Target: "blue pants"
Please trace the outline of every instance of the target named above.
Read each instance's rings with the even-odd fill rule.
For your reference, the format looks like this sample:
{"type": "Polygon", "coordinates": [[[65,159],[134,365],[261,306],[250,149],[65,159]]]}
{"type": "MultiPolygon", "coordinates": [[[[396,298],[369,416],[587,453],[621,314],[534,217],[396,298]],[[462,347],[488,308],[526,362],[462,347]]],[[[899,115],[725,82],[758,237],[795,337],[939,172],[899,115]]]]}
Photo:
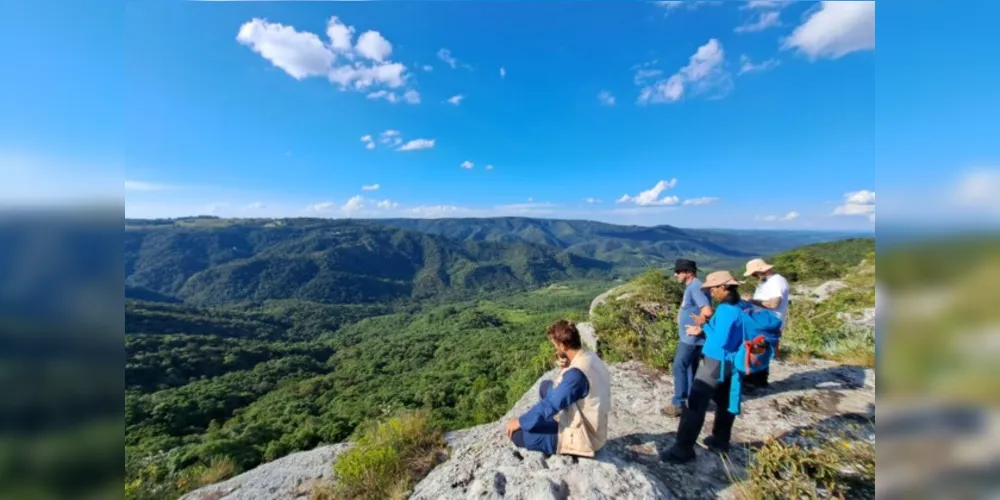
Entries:
{"type": "Polygon", "coordinates": [[[702,346],[680,342],[677,347],[673,364],[674,386],[673,406],[679,406],[684,405],[688,399],[695,375],[697,371],[702,355],[702,346]]]}
{"type": "MultiPolygon", "coordinates": [[[[514,432],[511,438],[512,442],[517,446],[532,451],[537,451],[549,455],[556,455],[558,432],[558,422],[554,421],[545,422],[537,428],[530,432],[523,430],[519,430],[514,432]]],[[[546,380],[542,382],[539,392],[540,397],[544,399],[553,386],[553,381],[546,380]]]]}

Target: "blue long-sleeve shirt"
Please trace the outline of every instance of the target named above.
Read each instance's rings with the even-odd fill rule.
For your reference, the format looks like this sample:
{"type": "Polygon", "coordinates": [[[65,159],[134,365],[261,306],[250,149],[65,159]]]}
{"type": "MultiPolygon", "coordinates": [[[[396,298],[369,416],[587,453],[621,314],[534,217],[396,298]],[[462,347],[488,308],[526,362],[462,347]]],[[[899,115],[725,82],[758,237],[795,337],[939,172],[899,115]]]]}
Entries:
{"type": "Polygon", "coordinates": [[[575,402],[589,395],[589,383],[585,375],[579,369],[571,368],[564,373],[559,385],[550,390],[542,399],[527,412],[519,418],[521,429],[528,432],[536,432],[547,422],[552,422],[554,416],[575,402]]]}
{"type": "Polygon", "coordinates": [[[742,308],[746,303],[742,301],[735,305],[723,303],[718,306],[709,321],[702,327],[706,338],[703,352],[706,357],[720,361],[725,361],[725,353],[737,352],[743,337],[742,323],[740,317],[742,308]]]}

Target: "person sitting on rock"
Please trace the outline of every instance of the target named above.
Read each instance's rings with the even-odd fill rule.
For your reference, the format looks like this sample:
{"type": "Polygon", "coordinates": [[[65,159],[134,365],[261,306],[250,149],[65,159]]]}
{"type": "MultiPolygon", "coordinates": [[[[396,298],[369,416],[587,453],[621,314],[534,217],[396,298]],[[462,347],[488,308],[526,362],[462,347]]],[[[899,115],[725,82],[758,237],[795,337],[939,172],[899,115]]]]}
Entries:
{"type": "Polygon", "coordinates": [[[672,405],[664,409],[662,413],[672,417],[679,417],[686,403],[694,377],[702,356],[703,335],[692,336],[686,333],[686,327],[694,324],[694,318],[700,316],[704,319],[710,318],[713,313],[708,295],[701,289],[702,283],[697,277],[697,265],[695,261],[684,259],[677,259],[674,266],[674,276],[684,287],[683,297],[677,314],[680,340],[677,346],[673,362],[674,394],[672,405]]]}
{"type": "MultiPolygon", "coordinates": [[[[742,298],[756,306],[764,307],[773,311],[784,322],[781,329],[785,330],[787,322],[787,313],[790,301],[790,289],[788,281],[782,276],[774,271],[773,266],[762,259],[753,259],[746,264],[745,277],[752,277],[760,281],[752,296],[747,295],[742,298]]],[[[769,369],[753,373],[745,379],[746,386],[768,388],[769,369]]]]}
{"type": "Polygon", "coordinates": [[[559,454],[592,458],[604,445],[607,439],[609,414],[611,405],[610,378],[607,366],[594,352],[583,352],[579,331],[572,322],[561,319],[548,328],[547,334],[559,357],[562,370],[554,381],[544,381],[540,389],[541,400],[518,419],[511,419],[506,426],[506,435],[518,447],[551,455],[559,454]]]}
{"type": "Polygon", "coordinates": [[[704,444],[713,451],[722,452],[728,451],[732,429],[736,415],[731,412],[731,398],[741,396],[732,392],[732,376],[735,370],[731,361],[727,362],[727,354],[737,353],[743,342],[743,328],[741,314],[747,302],[741,300],[738,289],[742,283],[734,279],[729,271],[718,271],[708,275],[702,287],[709,290],[712,297],[719,303],[710,320],[695,319],[696,324],[687,326],[687,333],[694,335],[704,333],[707,339],[703,348],[704,360],[697,371],[687,406],[682,413],[674,446],[660,453],[661,461],[672,463],[684,463],[695,459],[694,447],[703,426],[710,401],[714,399],[716,406],[712,435],[705,440],[704,444]]]}

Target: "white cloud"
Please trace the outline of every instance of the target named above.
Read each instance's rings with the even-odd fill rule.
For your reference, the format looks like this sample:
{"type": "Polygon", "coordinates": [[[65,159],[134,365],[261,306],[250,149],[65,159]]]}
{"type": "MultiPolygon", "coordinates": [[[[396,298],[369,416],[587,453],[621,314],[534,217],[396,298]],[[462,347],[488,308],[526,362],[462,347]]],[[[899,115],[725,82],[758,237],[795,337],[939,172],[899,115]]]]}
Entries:
{"type": "Polygon", "coordinates": [[[792,222],[796,220],[800,217],[799,213],[795,211],[791,211],[784,215],[780,216],[776,215],[758,216],[755,218],[756,220],[770,223],[779,222],[792,222]]]}
{"type": "Polygon", "coordinates": [[[375,144],[373,139],[371,135],[369,134],[364,136],[360,139],[363,144],[365,144],[366,149],[370,150],[375,149],[375,144]]]}
{"type": "Polygon", "coordinates": [[[449,49],[441,48],[437,53],[437,57],[444,62],[453,68],[457,68],[458,60],[454,57],[449,49]]]}
{"type": "Polygon", "coordinates": [[[491,164],[489,164],[484,167],[484,170],[489,171],[493,170],[494,168],[495,167],[491,164]]]}
{"type": "Polygon", "coordinates": [[[505,79],[506,75],[506,71],[504,67],[501,67],[499,71],[499,72],[501,79],[505,79]]]}
{"type": "Polygon", "coordinates": [[[590,197],[583,200],[588,204],[600,204],[603,202],[599,199],[593,198],[594,197],[590,197]]]}
{"type": "Polygon", "coordinates": [[[741,7],[742,10],[751,9],[780,9],[790,4],[796,0],[748,0],[745,5],[741,7]]]}
{"type": "Polygon", "coordinates": [[[689,11],[693,11],[701,7],[708,6],[714,6],[723,4],[723,1],[703,0],[688,0],[684,1],[657,1],[652,3],[664,9],[668,15],[672,12],[684,7],[689,11]]]}
{"type": "Polygon", "coordinates": [[[671,103],[682,99],[687,94],[694,96],[712,92],[714,97],[721,97],[728,93],[732,86],[732,80],[729,74],[725,69],[725,54],[721,43],[716,39],[712,39],[698,48],[695,54],[690,57],[688,64],[669,78],[660,80],[641,89],[638,100],[638,104],[659,103],[671,103]]]}
{"type": "Polygon", "coordinates": [[[376,183],[377,184],[368,185],[364,185],[360,188],[364,191],[375,191],[381,188],[380,184],[376,183]]]}
{"type": "Polygon", "coordinates": [[[680,201],[678,197],[674,196],[659,197],[663,192],[676,186],[677,180],[672,178],[670,181],[661,180],[652,188],[642,192],[635,196],[631,196],[625,193],[616,203],[632,203],[638,206],[644,207],[657,206],[668,206],[677,205],[680,201]]]}
{"type": "Polygon", "coordinates": [[[259,202],[254,202],[249,204],[244,207],[244,209],[249,210],[260,210],[266,208],[266,206],[264,203],[257,201],[259,202]]]}
{"type": "Polygon", "coordinates": [[[334,53],[313,33],[299,32],[292,27],[276,23],[269,23],[261,19],[255,18],[241,26],[237,36],[238,42],[249,47],[276,66],[298,80],[311,76],[322,76],[328,73],[335,57],[334,53]]]}
{"type": "Polygon", "coordinates": [[[407,142],[397,149],[397,151],[413,151],[433,148],[435,145],[435,139],[415,139],[407,142]]]}
{"type": "Polygon", "coordinates": [[[398,130],[394,130],[390,129],[383,132],[380,136],[379,142],[390,147],[396,147],[401,145],[403,141],[400,137],[400,133],[398,130]]]}
{"type": "Polygon", "coordinates": [[[421,68],[426,72],[430,72],[434,70],[433,66],[429,65],[425,65],[421,68]]]}
{"type": "Polygon", "coordinates": [[[419,92],[410,88],[409,90],[405,91],[403,95],[403,100],[410,104],[419,104],[421,101],[419,92]]]}
{"type": "Polygon", "coordinates": [[[362,211],[383,210],[392,210],[398,207],[398,203],[388,200],[370,200],[360,195],[356,195],[348,200],[346,204],[341,207],[341,211],[351,214],[355,214],[362,211]]]}
{"type": "Polygon", "coordinates": [[[875,50],[875,1],[854,1],[850,2],[824,1],[816,12],[783,41],[783,47],[787,49],[795,49],[812,59],[825,58],[836,59],[848,54],[859,51],[875,50]]]}
{"type": "Polygon", "coordinates": [[[322,202],[310,205],[305,210],[309,212],[322,213],[329,212],[335,209],[336,205],[332,202],[328,201],[326,202],[322,202]]]}
{"type": "Polygon", "coordinates": [[[359,36],[356,47],[356,51],[363,57],[380,63],[385,62],[392,51],[392,45],[378,31],[367,31],[359,36]]]}
{"type": "Polygon", "coordinates": [[[471,210],[466,208],[452,205],[436,205],[432,206],[419,206],[408,209],[407,213],[413,216],[421,218],[434,218],[451,217],[471,212],[471,210]]]}
{"type": "Polygon", "coordinates": [[[718,202],[720,198],[714,197],[701,197],[697,198],[688,199],[683,202],[683,205],[688,206],[699,206],[712,204],[718,202]]]}
{"type": "Polygon", "coordinates": [[[602,105],[609,106],[614,106],[616,101],[615,97],[608,91],[604,90],[599,93],[597,97],[599,101],[602,105]]]}
{"type": "Polygon", "coordinates": [[[472,169],[474,168],[474,164],[470,161],[466,160],[461,164],[460,165],[461,168],[466,169],[472,169]]]}
{"type": "Polygon", "coordinates": [[[770,70],[778,66],[781,63],[775,59],[770,59],[759,63],[755,63],[745,54],[741,56],[741,67],[739,73],[739,75],[756,72],[761,72],[770,70]]]}
{"type": "Polygon", "coordinates": [[[343,24],[338,17],[334,16],[328,20],[326,33],[331,42],[330,46],[335,51],[349,54],[352,47],[352,39],[355,31],[353,27],[343,24]]]}
{"type": "MultiPolygon", "coordinates": [[[[405,65],[387,60],[392,51],[392,44],[376,31],[367,31],[358,38],[356,45],[352,48],[351,43],[355,30],[335,16],[328,20],[326,31],[329,43],[325,43],[317,34],[297,31],[294,27],[255,18],[241,26],[237,35],[238,42],[248,47],[297,80],[309,77],[325,77],[332,83],[339,85],[341,89],[366,93],[373,99],[383,98],[391,102],[398,102],[399,96],[379,88],[397,89],[406,85],[409,76],[405,65]],[[368,59],[368,64],[356,59],[359,57],[368,59]]],[[[406,99],[404,93],[404,101],[415,103],[413,99],[406,99]]]]}
{"type": "Polygon", "coordinates": [[[835,208],[833,215],[838,216],[867,216],[873,223],[876,210],[876,200],[874,191],[862,190],[854,192],[845,193],[843,204],[835,208]]]}
{"type": "Polygon", "coordinates": [[[1000,199],[997,195],[1000,191],[1000,170],[986,169],[979,169],[964,173],[953,190],[952,196],[957,205],[980,208],[1000,208],[1000,199]]]}
{"type": "Polygon", "coordinates": [[[776,11],[771,11],[769,12],[762,12],[755,21],[748,22],[735,28],[734,32],[739,33],[749,33],[760,32],[781,25],[780,17],[780,13],[776,11]]]}
{"type": "Polygon", "coordinates": [[[457,106],[465,99],[464,95],[459,94],[459,95],[452,96],[451,98],[447,99],[447,102],[453,105],[457,106]]]}
{"type": "Polygon", "coordinates": [[[169,188],[165,185],[157,184],[143,181],[129,180],[124,180],[124,190],[127,191],[150,192],[155,191],[161,191],[169,188]]]}
{"type": "Polygon", "coordinates": [[[636,85],[644,85],[648,80],[659,77],[663,74],[663,70],[655,69],[648,69],[644,67],[637,70],[634,75],[634,81],[636,85]]]}

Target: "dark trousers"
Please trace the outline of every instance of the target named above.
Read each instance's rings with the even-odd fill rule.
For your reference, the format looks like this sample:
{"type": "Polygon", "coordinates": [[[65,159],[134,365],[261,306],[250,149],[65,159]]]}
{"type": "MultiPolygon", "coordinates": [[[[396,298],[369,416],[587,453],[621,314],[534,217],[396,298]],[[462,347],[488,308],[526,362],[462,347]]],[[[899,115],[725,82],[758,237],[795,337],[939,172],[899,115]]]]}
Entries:
{"type": "MultiPolygon", "coordinates": [[[[545,422],[530,432],[522,429],[515,431],[511,437],[511,440],[515,446],[532,451],[536,451],[551,455],[556,454],[558,435],[558,422],[554,421],[545,422]]],[[[539,394],[540,398],[544,399],[553,386],[553,381],[546,380],[541,383],[539,394]]]]}
{"type": "Polygon", "coordinates": [[[677,347],[673,363],[674,391],[673,406],[681,406],[685,404],[690,394],[690,390],[702,356],[702,346],[680,342],[677,347]]]}
{"type": "Polygon", "coordinates": [[[676,452],[683,456],[692,456],[699,435],[703,427],[710,400],[714,400],[716,405],[715,417],[712,434],[716,442],[728,446],[736,416],[729,411],[732,366],[730,365],[722,382],[719,381],[723,363],[706,357],[697,372],[692,390],[688,400],[688,407],[683,411],[678,429],[675,445],[676,452]]]}
{"type": "Polygon", "coordinates": [[[744,377],[744,383],[746,386],[764,388],[768,387],[769,383],[768,379],[769,377],[769,368],[761,371],[753,373],[744,377]]]}

